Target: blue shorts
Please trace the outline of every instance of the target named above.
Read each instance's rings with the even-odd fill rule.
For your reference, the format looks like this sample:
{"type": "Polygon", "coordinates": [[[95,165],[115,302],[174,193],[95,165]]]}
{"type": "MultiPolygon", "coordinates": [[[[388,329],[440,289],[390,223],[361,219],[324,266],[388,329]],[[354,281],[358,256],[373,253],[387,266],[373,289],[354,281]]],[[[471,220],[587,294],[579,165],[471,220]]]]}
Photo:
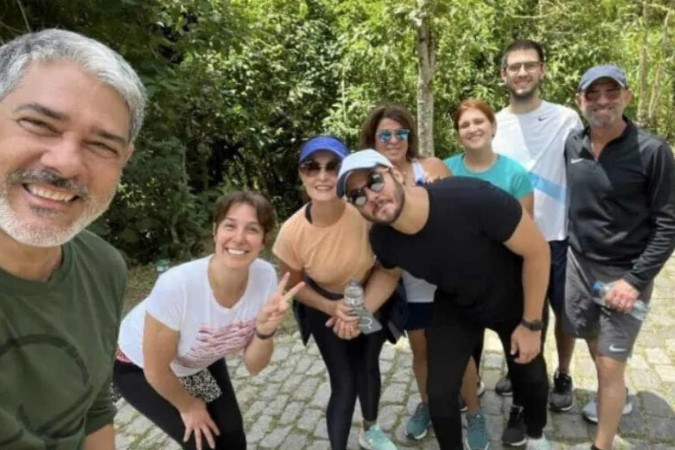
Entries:
{"type": "Polygon", "coordinates": [[[552,308],[557,316],[563,313],[565,300],[565,285],[566,277],[567,255],[568,243],[566,239],[561,241],[549,241],[551,257],[551,266],[549,282],[547,293],[547,297],[552,308]]]}
{"type": "Polygon", "coordinates": [[[432,302],[407,302],[407,319],[404,328],[407,330],[414,330],[425,329],[430,326],[432,315],[432,302]]]}

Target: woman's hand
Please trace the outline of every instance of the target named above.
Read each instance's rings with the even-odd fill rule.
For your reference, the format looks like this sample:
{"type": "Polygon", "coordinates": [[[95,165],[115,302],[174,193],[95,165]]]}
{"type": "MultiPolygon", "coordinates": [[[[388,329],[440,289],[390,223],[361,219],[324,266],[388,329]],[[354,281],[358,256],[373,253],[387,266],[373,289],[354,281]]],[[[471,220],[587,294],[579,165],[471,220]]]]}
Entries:
{"type": "Polygon", "coordinates": [[[287,272],[282,278],[277,288],[273,294],[263,306],[258,313],[256,320],[256,328],[259,333],[265,335],[273,334],[277,329],[286,316],[290,307],[290,300],[305,286],[305,282],[299,282],[290,290],[284,294],[284,290],[291,274],[287,272]]]}
{"type": "Polygon", "coordinates": [[[332,311],[330,315],[333,320],[349,323],[358,321],[358,316],[354,313],[353,308],[345,303],[343,298],[339,300],[331,301],[332,311]]]}
{"type": "Polygon", "coordinates": [[[206,403],[202,399],[195,398],[186,411],[180,411],[180,415],[185,427],[183,442],[188,442],[192,434],[194,434],[197,450],[202,450],[202,439],[205,438],[210,449],[216,449],[214,435],[218,436],[220,433],[215,423],[210,416],[206,407],[206,403]]]}

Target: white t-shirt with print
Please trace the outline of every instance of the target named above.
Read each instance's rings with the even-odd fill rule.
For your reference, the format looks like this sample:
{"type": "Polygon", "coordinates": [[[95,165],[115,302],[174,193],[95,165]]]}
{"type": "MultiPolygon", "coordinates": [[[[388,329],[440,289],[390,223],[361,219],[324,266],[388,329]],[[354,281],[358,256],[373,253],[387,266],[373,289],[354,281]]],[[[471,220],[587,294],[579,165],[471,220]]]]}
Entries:
{"type": "Polygon", "coordinates": [[[534,216],[535,222],[547,241],[562,240],[567,237],[566,178],[564,155],[564,144],[571,131],[582,128],[582,123],[576,111],[561,105],[542,101],[541,105],[533,111],[522,114],[515,114],[503,109],[496,114],[497,124],[497,132],[493,142],[493,147],[496,152],[513,158],[526,168],[530,175],[534,189],[534,216]]]}
{"type": "Polygon", "coordinates": [[[210,256],[173,267],[159,277],[150,295],[133,309],[124,319],[120,327],[119,347],[132,362],[140,367],[144,367],[142,344],[145,316],[146,312],[171,329],[180,333],[176,357],[171,363],[172,370],[178,376],[188,376],[198,372],[219,359],[243,349],[251,340],[254,332],[256,315],[277,288],[277,276],[272,264],[257,258],[250,266],[247,286],[243,295],[231,309],[219,304],[213,294],[208,278],[208,265],[210,256]]]}

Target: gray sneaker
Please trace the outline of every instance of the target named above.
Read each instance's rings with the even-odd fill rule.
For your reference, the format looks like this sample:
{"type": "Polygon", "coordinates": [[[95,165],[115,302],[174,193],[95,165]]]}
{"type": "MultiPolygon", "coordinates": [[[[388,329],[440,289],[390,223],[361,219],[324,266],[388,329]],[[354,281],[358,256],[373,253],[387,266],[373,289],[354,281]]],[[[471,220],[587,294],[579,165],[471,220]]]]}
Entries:
{"type": "MultiPolygon", "coordinates": [[[[596,399],[592,399],[588,404],[586,404],[582,410],[582,416],[586,421],[597,424],[598,422],[597,404],[596,399]]],[[[622,413],[623,415],[627,415],[633,412],[634,407],[627,390],[626,395],[626,401],[623,408],[622,413]]]]}
{"type": "Polygon", "coordinates": [[[504,445],[518,447],[525,445],[527,441],[526,432],[526,425],[524,421],[524,414],[523,407],[515,405],[512,405],[510,411],[508,422],[502,434],[502,442],[504,445]]]}
{"type": "Polygon", "coordinates": [[[555,412],[562,412],[571,410],[574,404],[573,382],[572,377],[568,374],[556,372],[553,379],[553,389],[551,392],[549,400],[549,408],[555,412]]]}
{"type": "Polygon", "coordinates": [[[511,380],[507,373],[507,375],[499,380],[495,386],[495,392],[499,395],[505,397],[509,397],[513,395],[511,380]]]}

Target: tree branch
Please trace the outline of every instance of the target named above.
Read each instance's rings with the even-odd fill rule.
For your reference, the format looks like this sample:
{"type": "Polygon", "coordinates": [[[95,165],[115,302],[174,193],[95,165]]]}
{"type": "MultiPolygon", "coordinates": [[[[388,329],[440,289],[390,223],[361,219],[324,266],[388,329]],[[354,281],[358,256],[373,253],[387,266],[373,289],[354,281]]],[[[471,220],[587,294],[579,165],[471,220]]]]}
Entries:
{"type": "Polygon", "coordinates": [[[26,16],[24,8],[22,4],[21,0],[16,0],[16,2],[19,8],[26,27],[26,31],[30,32],[32,31],[30,25],[26,16]]]}

